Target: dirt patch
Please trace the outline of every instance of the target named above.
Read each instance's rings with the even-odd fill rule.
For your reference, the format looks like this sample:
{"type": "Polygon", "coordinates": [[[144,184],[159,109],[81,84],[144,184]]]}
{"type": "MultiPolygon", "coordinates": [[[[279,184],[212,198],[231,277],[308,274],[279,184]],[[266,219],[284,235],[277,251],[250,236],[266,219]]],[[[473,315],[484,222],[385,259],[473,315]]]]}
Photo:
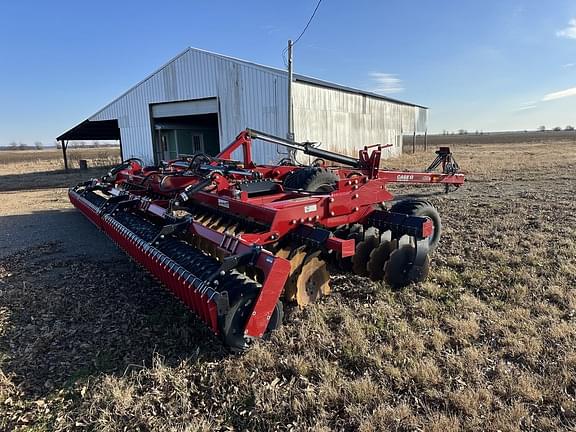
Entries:
{"type": "MultiPolygon", "coordinates": [[[[303,311],[290,310],[281,330],[242,356],[229,356],[201,324],[143,272],[123,257],[91,256],[61,258],[69,238],[21,248],[0,264],[0,429],[71,430],[401,430],[570,430],[576,428],[576,214],[575,195],[576,148],[562,144],[536,144],[510,148],[462,147],[455,156],[469,175],[469,183],[456,193],[430,197],[443,215],[444,236],[433,258],[431,277],[425,282],[397,292],[361,277],[332,274],[333,295],[303,311]]],[[[424,167],[433,154],[408,156],[386,163],[399,168],[424,167]]],[[[4,202],[23,196],[31,205],[51,196],[48,190],[0,195],[4,202]]],[[[64,195],[51,204],[66,207],[64,195]]],[[[411,194],[420,188],[403,188],[400,193],[411,194]]],[[[50,201],[38,205],[49,211],[50,201]]],[[[24,203],[18,212],[28,212],[24,203]]]]}

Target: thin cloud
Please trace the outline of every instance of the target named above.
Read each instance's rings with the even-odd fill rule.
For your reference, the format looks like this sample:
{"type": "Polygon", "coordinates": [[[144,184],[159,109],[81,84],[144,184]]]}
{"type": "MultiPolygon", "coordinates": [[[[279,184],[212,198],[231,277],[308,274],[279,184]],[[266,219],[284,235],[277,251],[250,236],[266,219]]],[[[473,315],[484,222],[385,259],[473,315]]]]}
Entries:
{"type": "Polygon", "coordinates": [[[576,87],[571,88],[567,89],[561,91],[549,93],[545,95],[542,99],[542,101],[548,101],[560,99],[568,97],[576,96],[576,87]]]}
{"type": "Polygon", "coordinates": [[[402,80],[398,78],[397,74],[391,74],[378,72],[370,73],[370,75],[375,85],[373,91],[377,93],[387,94],[398,93],[404,91],[402,80]]]}
{"type": "Polygon", "coordinates": [[[533,109],[537,107],[536,102],[532,102],[525,104],[516,109],[515,111],[524,111],[533,109]]]}
{"type": "Polygon", "coordinates": [[[562,66],[564,68],[571,68],[575,66],[576,66],[576,63],[567,63],[562,66]]]}
{"type": "Polygon", "coordinates": [[[268,34],[271,35],[275,33],[278,33],[279,29],[278,27],[270,24],[268,24],[260,26],[260,29],[264,31],[268,34]]]}
{"type": "Polygon", "coordinates": [[[556,32],[557,37],[559,37],[571,39],[576,39],[576,18],[574,18],[569,21],[568,27],[565,28],[556,32]]]}
{"type": "Polygon", "coordinates": [[[512,9],[512,13],[513,17],[519,17],[523,15],[525,13],[526,9],[524,6],[520,5],[517,6],[512,9]]]}

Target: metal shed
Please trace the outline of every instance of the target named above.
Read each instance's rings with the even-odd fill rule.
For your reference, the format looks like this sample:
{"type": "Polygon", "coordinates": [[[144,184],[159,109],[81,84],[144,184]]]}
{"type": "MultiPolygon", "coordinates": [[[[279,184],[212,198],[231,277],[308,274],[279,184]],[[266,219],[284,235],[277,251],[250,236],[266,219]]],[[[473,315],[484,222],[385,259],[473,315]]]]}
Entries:
{"type": "MultiPolygon", "coordinates": [[[[190,47],[96,113],[57,138],[66,149],[67,140],[120,139],[123,158],[138,157],[149,163],[199,151],[215,154],[231,142],[240,131],[248,127],[283,137],[288,134],[288,75],[286,71],[190,47]]],[[[394,144],[391,148],[386,149],[388,156],[402,153],[402,134],[426,131],[427,107],[389,98],[381,95],[295,74],[293,84],[294,133],[297,141],[317,141],[324,148],[352,155],[361,147],[372,144],[394,144]]],[[[262,143],[256,143],[253,156],[260,163],[272,163],[285,156],[281,149],[262,143]]]]}

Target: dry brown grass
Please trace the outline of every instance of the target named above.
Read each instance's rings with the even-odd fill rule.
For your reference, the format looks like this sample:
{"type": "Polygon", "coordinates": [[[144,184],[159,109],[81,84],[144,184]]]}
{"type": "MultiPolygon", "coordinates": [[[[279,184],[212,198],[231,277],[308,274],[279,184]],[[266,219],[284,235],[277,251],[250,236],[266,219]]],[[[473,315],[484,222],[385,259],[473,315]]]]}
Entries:
{"type": "MultiPolygon", "coordinates": [[[[344,430],[383,431],[574,430],[576,426],[576,212],[575,199],[576,147],[554,143],[499,148],[479,146],[457,148],[457,157],[470,182],[454,194],[432,197],[442,214],[445,228],[442,244],[434,256],[430,279],[399,292],[357,276],[333,274],[334,295],[302,311],[290,310],[283,328],[242,356],[229,356],[192,316],[154,282],[126,260],[94,262],[75,260],[55,263],[50,257],[61,246],[54,244],[13,256],[0,266],[0,430],[167,430],[190,431],[233,430],[344,430]]],[[[401,168],[424,167],[433,154],[408,155],[387,164],[401,168]]]]}
{"type": "Polygon", "coordinates": [[[68,150],[69,171],[65,173],[61,150],[36,150],[14,151],[0,151],[0,191],[11,191],[42,188],[67,187],[80,181],[84,178],[101,174],[103,168],[115,165],[120,162],[120,153],[118,148],[81,148],[68,150]],[[88,160],[89,172],[80,172],[78,168],[80,159],[88,160]]]}
{"type": "MultiPolygon", "coordinates": [[[[510,179],[509,176],[516,180],[528,179],[525,174],[530,174],[535,171],[544,172],[548,169],[555,169],[573,164],[576,143],[552,142],[539,142],[541,143],[508,145],[498,144],[483,144],[477,145],[451,144],[450,147],[463,171],[470,174],[469,181],[510,179]]],[[[386,167],[402,169],[421,169],[426,167],[426,163],[433,159],[433,149],[427,153],[419,152],[414,154],[408,153],[399,158],[383,162],[386,167]]],[[[570,172],[560,173],[564,179],[570,172]]]]}
{"type": "MultiPolygon", "coordinates": [[[[64,169],[62,150],[54,149],[48,149],[46,150],[28,150],[16,151],[8,150],[0,151],[0,169],[7,170],[12,173],[21,166],[24,172],[24,168],[36,171],[46,171],[64,169]]],[[[83,159],[88,160],[90,166],[108,166],[117,162],[119,158],[119,148],[115,147],[102,147],[98,148],[69,148],[67,152],[70,168],[78,168],[78,160],[83,159]]]]}

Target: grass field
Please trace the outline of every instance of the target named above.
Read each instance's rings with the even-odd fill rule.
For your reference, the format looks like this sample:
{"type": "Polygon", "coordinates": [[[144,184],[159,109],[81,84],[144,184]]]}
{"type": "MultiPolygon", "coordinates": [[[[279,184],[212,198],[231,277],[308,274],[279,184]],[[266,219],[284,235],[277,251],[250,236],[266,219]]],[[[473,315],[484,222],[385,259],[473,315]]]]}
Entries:
{"type": "Polygon", "coordinates": [[[0,191],[6,191],[58,187],[66,187],[81,180],[78,174],[79,160],[84,159],[88,161],[89,172],[82,172],[83,176],[88,177],[98,175],[103,168],[120,163],[120,148],[110,147],[104,148],[69,148],[67,152],[70,171],[65,173],[61,150],[54,149],[46,150],[32,150],[14,151],[8,150],[0,151],[0,191]]]}
{"type": "MultiPolygon", "coordinates": [[[[478,145],[516,145],[557,143],[576,144],[576,131],[528,131],[524,132],[514,131],[508,132],[474,133],[445,135],[441,134],[434,134],[428,135],[427,139],[428,145],[432,148],[445,145],[451,146],[457,149],[461,146],[478,145]]],[[[414,141],[411,135],[403,136],[403,146],[405,152],[411,152],[413,147],[413,140],[417,149],[422,149],[424,146],[424,135],[418,135],[414,141]]]]}
{"type": "MultiPolygon", "coordinates": [[[[169,430],[188,431],[243,430],[477,431],[576,430],[576,148],[568,142],[533,143],[457,145],[456,157],[468,179],[466,186],[451,194],[430,196],[443,217],[444,233],[427,281],[398,291],[361,277],[332,273],[333,295],[303,310],[288,309],[284,325],[269,341],[259,342],[243,356],[230,356],[198,321],[153,280],[126,259],[53,260],[66,241],[26,248],[0,262],[0,430],[169,430]]],[[[424,168],[433,157],[433,150],[385,162],[391,168],[424,168]]],[[[53,189],[55,202],[42,205],[67,208],[63,189],[53,189]]],[[[1,194],[3,202],[19,200],[19,191],[1,194]]],[[[430,190],[411,188],[398,193],[430,190]]]]}
{"type": "MultiPolygon", "coordinates": [[[[64,168],[62,150],[56,149],[48,149],[44,150],[6,150],[0,151],[0,167],[13,169],[17,167],[21,169],[41,165],[44,171],[50,169],[59,170],[64,168]]],[[[70,148],[66,151],[71,168],[78,168],[78,160],[84,159],[88,160],[90,166],[104,166],[119,162],[119,147],[101,147],[99,148],[70,148]]]]}

